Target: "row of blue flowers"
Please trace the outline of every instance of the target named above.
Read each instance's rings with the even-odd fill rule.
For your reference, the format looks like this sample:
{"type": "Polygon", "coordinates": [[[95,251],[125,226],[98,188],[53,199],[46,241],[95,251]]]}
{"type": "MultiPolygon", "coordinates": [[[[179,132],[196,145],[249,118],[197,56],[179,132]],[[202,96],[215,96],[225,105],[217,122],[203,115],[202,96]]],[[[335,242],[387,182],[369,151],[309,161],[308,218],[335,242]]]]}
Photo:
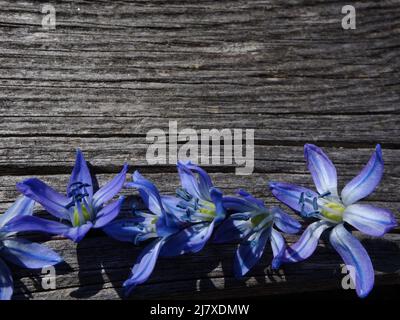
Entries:
{"type": "Polygon", "coordinates": [[[380,237],[397,225],[394,215],[388,210],[357,202],[372,193],[383,176],[383,162],[381,148],[378,144],[369,161],[359,174],[348,183],[339,195],[337,188],[337,175],[335,167],[326,154],[315,145],[307,144],[304,149],[306,162],[315,184],[315,191],[304,187],[282,182],[269,182],[269,188],[274,196],[301,216],[309,223],[297,242],[288,247],[281,233],[295,234],[302,230],[301,223],[278,207],[269,207],[242,189],[234,196],[226,196],[214,186],[210,177],[203,169],[191,163],[178,162],[177,167],[181,183],[174,196],[161,195],[156,186],[135,170],[131,182],[125,182],[128,167],[125,163],[121,172],[101,188],[96,187],[82,152],[78,149],[75,164],[64,196],[39,179],[29,178],[17,184],[17,188],[23,195],[0,218],[0,299],[10,299],[13,292],[13,280],[5,261],[27,268],[41,268],[59,263],[63,260],[58,254],[42,245],[17,237],[18,232],[42,232],[66,237],[76,242],[81,241],[91,228],[100,228],[112,238],[138,245],[145,242],[145,246],[132,269],[131,277],[122,284],[129,295],[134,288],[149,278],[159,257],[174,256],[201,251],[209,240],[218,243],[239,243],[234,258],[234,272],[237,277],[244,276],[261,258],[268,241],[271,245],[273,256],[271,267],[277,269],[284,263],[292,263],[304,260],[312,255],[323,232],[329,230],[329,240],[332,246],[340,255],[347,266],[351,266],[355,272],[350,273],[359,297],[366,297],[374,285],[374,271],[370,258],[361,243],[347,230],[351,226],[368,235],[380,237]],[[147,209],[141,211],[134,205],[129,215],[118,216],[125,197],[113,200],[123,188],[137,189],[147,209]],[[51,220],[32,215],[35,201],[56,218],[51,220]]]}

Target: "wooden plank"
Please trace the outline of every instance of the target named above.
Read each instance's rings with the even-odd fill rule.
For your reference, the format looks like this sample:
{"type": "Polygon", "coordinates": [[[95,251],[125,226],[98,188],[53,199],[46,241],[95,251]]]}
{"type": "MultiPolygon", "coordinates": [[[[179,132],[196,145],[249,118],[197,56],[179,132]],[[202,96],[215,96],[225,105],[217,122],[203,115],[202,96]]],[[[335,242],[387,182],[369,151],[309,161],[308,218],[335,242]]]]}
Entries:
{"type": "MultiPolygon", "coordinates": [[[[356,116],[356,120],[353,116],[319,116],[315,117],[293,116],[278,117],[274,116],[265,116],[261,118],[257,115],[240,118],[234,115],[215,115],[206,122],[201,118],[197,119],[194,115],[190,117],[177,119],[180,128],[207,129],[239,128],[246,129],[256,129],[255,138],[264,137],[269,141],[324,141],[328,143],[359,143],[363,144],[382,143],[397,147],[398,141],[399,129],[397,125],[398,121],[397,117],[377,115],[373,117],[369,116],[356,116]],[[341,129],[341,136],[336,133],[337,127],[341,129]]],[[[3,117],[0,122],[0,135],[9,136],[30,136],[32,132],[39,136],[43,135],[50,136],[77,136],[100,137],[118,136],[129,137],[142,135],[152,129],[157,128],[168,130],[169,121],[165,118],[151,117],[114,118],[114,117],[102,118],[92,117],[88,118],[76,117],[45,117],[27,118],[3,117]]]]}
{"type": "MultiPolygon", "coordinates": [[[[79,137],[36,137],[0,137],[0,174],[13,174],[9,170],[14,168],[16,174],[26,175],[26,170],[40,170],[41,166],[58,167],[60,171],[71,172],[74,163],[76,148],[80,148],[84,153],[86,158],[93,166],[98,173],[107,172],[117,172],[118,168],[127,160],[132,166],[148,167],[157,172],[159,165],[149,166],[146,157],[146,152],[151,143],[147,141],[145,137],[113,137],[101,138],[79,137]]],[[[254,168],[256,172],[306,172],[303,145],[262,145],[255,142],[254,159],[255,163],[254,168]]],[[[375,146],[372,142],[363,148],[352,146],[330,146],[326,142],[321,145],[338,168],[339,175],[344,174],[356,174],[368,161],[374,150],[375,146]]],[[[386,169],[385,175],[399,177],[398,160],[400,156],[400,150],[384,147],[382,151],[386,169]]],[[[211,170],[223,170],[236,165],[228,165],[220,158],[221,165],[214,165],[215,161],[218,157],[210,152],[209,163],[212,165],[205,165],[211,170]]],[[[198,132],[199,143],[209,143],[209,141],[202,141],[198,132]]],[[[220,148],[221,158],[224,154],[223,147],[220,148]]],[[[169,164],[167,152],[165,162],[169,164]]],[[[186,143],[181,141],[180,145],[186,143]]]]}

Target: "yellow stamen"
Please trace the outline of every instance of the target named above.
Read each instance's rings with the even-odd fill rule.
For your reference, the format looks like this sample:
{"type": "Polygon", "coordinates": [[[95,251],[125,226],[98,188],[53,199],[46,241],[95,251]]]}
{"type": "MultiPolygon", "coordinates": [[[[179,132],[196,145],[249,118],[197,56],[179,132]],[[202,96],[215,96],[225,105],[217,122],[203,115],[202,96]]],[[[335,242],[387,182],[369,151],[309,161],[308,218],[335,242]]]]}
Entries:
{"type": "Polygon", "coordinates": [[[251,223],[254,225],[252,226],[257,226],[265,217],[265,216],[260,214],[260,215],[255,216],[251,218],[251,223]]]}
{"type": "Polygon", "coordinates": [[[216,212],[216,208],[214,204],[214,203],[206,201],[205,202],[200,204],[203,205],[199,208],[199,212],[203,214],[209,215],[211,216],[215,216],[216,212]]]}
{"type": "Polygon", "coordinates": [[[323,205],[321,212],[322,215],[329,219],[337,222],[341,222],[343,218],[343,213],[345,209],[346,208],[342,205],[338,203],[334,202],[330,202],[328,203],[323,205]]]}
{"type": "Polygon", "coordinates": [[[81,225],[87,221],[91,219],[91,215],[90,214],[86,208],[87,207],[82,206],[81,209],[84,220],[84,221],[82,224],[80,221],[79,212],[77,207],[75,205],[73,216],[73,225],[75,226],[79,226],[81,225]]]}

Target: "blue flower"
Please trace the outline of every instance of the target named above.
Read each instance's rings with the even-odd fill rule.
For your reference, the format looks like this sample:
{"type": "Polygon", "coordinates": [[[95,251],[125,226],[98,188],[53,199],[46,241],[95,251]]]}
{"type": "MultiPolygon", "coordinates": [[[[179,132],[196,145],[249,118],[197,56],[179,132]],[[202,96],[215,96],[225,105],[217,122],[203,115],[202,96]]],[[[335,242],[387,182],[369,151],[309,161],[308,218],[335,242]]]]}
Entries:
{"type": "Polygon", "coordinates": [[[190,163],[184,164],[179,162],[178,167],[182,188],[177,189],[177,196],[161,196],[157,188],[152,183],[137,172],[133,174],[133,182],[127,183],[125,187],[138,189],[141,197],[151,213],[146,213],[136,210],[132,217],[116,220],[103,229],[110,236],[120,241],[132,242],[136,244],[149,239],[153,239],[142,251],[132,269],[131,276],[123,285],[128,295],[134,288],[148,279],[153,271],[157,260],[159,256],[176,256],[191,252],[196,252],[202,249],[213,232],[214,225],[225,217],[225,211],[222,204],[222,193],[213,187],[210,177],[204,170],[190,163]]]}
{"type": "Polygon", "coordinates": [[[115,220],[107,225],[103,229],[107,234],[117,240],[134,243],[136,245],[150,239],[152,240],[142,251],[132,269],[131,277],[123,283],[126,294],[130,294],[135,287],[148,279],[155,268],[156,262],[161,252],[162,247],[170,240],[172,235],[175,234],[187,224],[171,213],[170,209],[175,207],[178,200],[174,197],[170,196],[161,196],[158,190],[154,184],[145,178],[137,171],[132,175],[133,182],[126,183],[127,188],[137,188],[141,197],[150,212],[144,212],[140,210],[134,210],[132,215],[125,218],[120,218],[115,220]]]}
{"type": "Polygon", "coordinates": [[[34,201],[26,197],[20,197],[4,214],[0,215],[0,300],[9,300],[13,292],[13,281],[11,273],[4,260],[5,260],[23,268],[36,269],[57,264],[63,260],[58,254],[42,245],[28,241],[24,239],[16,238],[14,232],[10,232],[7,227],[11,223],[23,217],[31,216],[33,211],[34,201]]]}
{"type": "Polygon", "coordinates": [[[186,221],[189,225],[171,238],[164,246],[162,254],[166,256],[174,256],[187,253],[195,253],[201,250],[210,238],[213,232],[215,226],[225,218],[226,214],[222,201],[223,196],[221,191],[214,187],[210,177],[203,169],[189,162],[185,163],[179,161],[177,165],[182,187],[177,190],[176,203],[172,203],[170,207],[175,216],[181,220],[186,221]]]}
{"type": "Polygon", "coordinates": [[[330,236],[330,243],[343,259],[349,270],[354,270],[350,275],[355,285],[358,296],[365,297],[372,290],[374,282],[374,272],[370,258],[361,243],[347,231],[344,225],[345,222],[351,225],[367,235],[376,236],[381,236],[397,225],[394,215],[388,210],[365,204],[356,203],[361,199],[369,195],[379,183],[383,174],[383,162],[381,148],[378,144],[375,151],[362,171],[346,185],[339,196],[337,189],[337,175],[334,165],[323,151],[315,145],[305,144],[305,158],[315,184],[317,192],[298,186],[285,183],[274,182],[270,183],[270,187],[275,197],[305,217],[318,219],[319,220],[309,225],[299,240],[284,253],[283,262],[294,262],[301,261],[309,257],[316,249],[320,236],[324,230],[331,229],[330,236]]]}
{"type": "Polygon", "coordinates": [[[223,197],[223,203],[225,208],[232,213],[221,225],[217,230],[215,234],[214,242],[218,243],[235,242],[239,241],[239,245],[235,255],[234,264],[234,272],[236,277],[244,276],[259,260],[263,253],[267,241],[270,240],[273,253],[272,268],[277,269],[281,263],[281,259],[286,247],[284,238],[273,226],[277,227],[282,231],[288,233],[297,233],[301,228],[301,224],[277,207],[267,208],[261,200],[255,198],[243,190],[239,190],[238,193],[241,197],[223,197]]]}
{"type": "Polygon", "coordinates": [[[102,228],[115,218],[118,214],[123,200],[121,196],[119,200],[103,205],[118,194],[124,183],[127,170],[127,165],[125,164],[121,172],[105,185],[96,191],[92,179],[89,169],[81,151],[78,148],[77,152],[75,165],[73,169],[67,189],[66,196],[59,193],[39,179],[33,178],[27,179],[22,182],[17,184],[17,189],[23,194],[41,204],[50,214],[66,223],[58,222],[45,219],[34,216],[28,216],[9,226],[10,230],[17,231],[39,231],[67,237],[76,242],[79,242],[91,228],[102,228]]]}

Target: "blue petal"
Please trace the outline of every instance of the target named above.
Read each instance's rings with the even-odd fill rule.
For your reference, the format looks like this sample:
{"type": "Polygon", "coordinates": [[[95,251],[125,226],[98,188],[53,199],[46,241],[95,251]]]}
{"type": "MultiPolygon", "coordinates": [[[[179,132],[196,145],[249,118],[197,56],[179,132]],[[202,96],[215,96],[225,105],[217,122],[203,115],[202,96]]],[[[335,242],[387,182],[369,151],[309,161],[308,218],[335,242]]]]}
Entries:
{"type": "Polygon", "coordinates": [[[348,232],[342,224],[338,224],[332,231],[330,235],[330,241],[332,245],[342,258],[350,272],[350,276],[355,284],[357,293],[359,297],[366,297],[372,289],[374,284],[374,270],[370,259],[366,251],[359,241],[348,232]]]}
{"type": "MultiPolygon", "coordinates": [[[[179,198],[174,196],[162,195],[161,197],[161,201],[163,205],[163,206],[166,210],[171,212],[175,210],[178,205],[178,204],[183,200],[179,198]]],[[[184,212],[187,212],[183,209],[180,209],[184,212]]]]}
{"type": "Polygon", "coordinates": [[[254,197],[249,193],[242,189],[238,189],[240,190],[237,190],[237,194],[244,198],[245,199],[255,207],[261,208],[265,208],[264,202],[261,200],[254,197]]]}
{"type": "Polygon", "coordinates": [[[67,225],[62,223],[41,218],[34,216],[24,216],[19,218],[15,219],[5,226],[4,231],[7,232],[32,232],[32,231],[48,233],[50,234],[63,236],[68,238],[78,243],[92,227],[94,225],[89,221],[82,225],[78,227],[71,227],[67,225]]]}
{"type": "Polygon", "coordinates": [[[215,220],[211,223],[204,223],[196,224],[187,228],[186,228],[174,235],[170,236],[164,245],[161,254],[163,256],[168,256],[168,257],[181,255],[189,252],[194,253],[200,251],[205,245],[211,236],[214,228],[215,220]]]}
{"type": "Polygon", "coordinates": [[[80,226],[67,229],[69,230],[63,234],[62,235],[68,238],[77,243],[81,241],[87,233],[93,226],[93,224],[89,221],[84,224],[80,226]]]}
{"type": "Polygon", "coordinates": [[[160,236],[166,236],[176,232],[186,225],[188,217],[186,210],[178,206],[178,205],[182,200],[176,197],[172,196],[161,196],[161,201],[165,212],[164,216],[161,216],[157,221],[157,231],[160,236]]]}
{"type": "Polygon", "coordinates": [[[336,168],[326,154],[318,147],[309,143],[304,146],[304,155],[306,159],[308,168],[311,174],[316,187],[319,193],[322,194],[328,192],[330,192],[332,196],[337,196],[337,177],[336,168]]]}
{"type": "Polygon", "coordinates": [[[163,237],[165,237],[175,233],[179,231],[180,230],[183,223],[173,216],[167,218],[166,214],[157,219],[156,224],[156,229],[158,236],[163,237]]]}
{"type": "Polygon", "coordinates": [[[35,178],[31,178],[17,184],[17,188],[21,193],[30,198],[41,204],[46,210],[57,218],[69,220],[69,215],[68,211],[66,207],[70,202],[68,198],[62,195],[56,191],[40,180],[35,178]]]}
{"type": "Polygon", "coordinates": [[[186,221],[187,217],[187,213],[186,209],[183,209],[177,206],[183,200],[173,196],[161,196],[161,201],[164,208],[166,212],[166,214],[174,216],[177,220],[182,222],[186,221]]]}
{"type": "Polygon", "coordinates": [[[200,189],[204,191],[204,192],[208,192],[208,191],[213,185],[211,178],[205,170],[198,166],[193,164],[190,161],[186,163],[186,166],[188,169],[193,171],[199,175],[199,183],[200,189]]]}
{"type": "Polygon", "coordinates": [[[136,237],[144,233],[145,232],[144,227],[137,223],[136,219],[132,218],[121,219],[115,220],[108,224],[102,229],[106,234],[115,239],[119,241],[129,242],[136,243],[136,237]]]}
{"type": "Polygon", "coordinates": [[[282,231],[286,233],[293,234],[299,232],[301,229],[301,224],[297,220],[293,218],[278,207],[272,207],[272,212],[274,216],[274,224],[282,231]]]}
{"type": "MultiPolygon", "coordinates": [[[[191,163],[190,161],[185,164],[179,160],[178,165],[178,169],[180,165],[181,166],[185,166],[188,169],[192,171],[194,173],[198,175],[198,188],[202,199],[207,199],[208,195],[209,195],[209,191],[213,186],[212,180],[211,179],[207,172],[198,166],[191,163]]],[[[185,188],[183,185],[182,186],[185,188]]]]}
{"type": "Polygon", "coordinates": [[[226,215],[225,210],[223,204],[223,196],[222,192],[218,189],[214,187],[213,186],[210,190],[210,195],[211,199],[214,204],[216,208],[215,210],[216,214],[215,221],[218,222],[224,219],[226,215]]]}
{"type": "Polygon", "coordinates": [[[291,246],[287,248],[282,258],[282,262],[289,263],[298,262],[306,259],[311,256],[317,247],[319,239],[323,231],[332,226],[333,225],[329,223],[324,221],[318,221],[309,225],[304,232],[300,238],[296,243],[291,246]]]}
{"type": "Polygon", "coordinates": [[[59,255],[52,250],[44,246],[37,243],[34,243],[24,239],[9,239],[2,242],[4,246],[0,251],[3,258],[21,267],[33,269],[42,268],[46,266],[50,266],[59,263],[63,260],[59,255]]]}
{"type": "Polygon", "coordinates": [[[223,243],[236,242],[245,238],[252,230],[253,226],[250,220],[244,220],[234,219],[229,217],[218,227],[214,235],[213,243],[223,243]]]}
{"type": "Polygon", "coordinates": [[[210,201],[210,197],[209,190],[212,186],[211,180],[205,171],[201,169],[196,166],[184,164],[183,162],[179,161],[177,165],[178,171],[180,177],[181,185],[188,193],[197,198],[210,201]],[[196,172],[199,174],[197,179],[195,174],[196,172]]]}
{"type": "Polygon", "coordinates": [[[342,191],[341,196],[343,203],[347,206],[354,203],[363,198],[369,195],[376,187],[379,183],[381,179],[383,174],[384,166],[381,149],[379,143],[376,147],[375,151],[369,160],[367,164],[358,175],[354,178],[346,185],[342,191]]]}
{"type": "Polygon", "coordinates": [[[282,261],[282,258],[284,254],[286,246],[285,241],[281,234],[277,231],[272,228],[271,231],[271,245],[274,257],[271,264],[273,269],[279,269],[280,266],[282,261]]]}
{"type": "Polygon", "coordinates": [[[41,218],[34,216],[22,216],[11,221],[2,229],[6,232],[43,232],[56,235],[61,235],[67,232],[70,228],[70,227],[62,223],[41,218]]]}
{"type": "MultiPolygon", "coordinates": [[[[290,184],[286,183],[274,182],[270,182],[269,184],[272,194],[279,200],[294,210],[300,213],[302,212],[302,205],[299,200],[300,200],[302,194],[308,194],[311,196],[308,198],[313,198],[318,196],[318,194],[311,190],[303,187],[290,184]]],[[[311,212],[315,211],[313,207],[312,202],[304,201],[304,212],[311,212]]]]}
{"type": "Polygon", "coordinates": [[[133,175],[132,175],[134,182],[127,183],[125,187],[132,188],[138,188],[140,195],[143,200],[145,204],[151,212],[157,215],[161,215],[164,214],[164,210],[162,206],[161,199],[159,192],[155,185],[151,182],[143,177],[138,171],[135,171],[133,175]]]}
{"type": "Polygon", "coordinates": [[[11,273],[9,269],[2,259],[0,259],[0,300],[10,300],[12,296],[13,292],[13,281],[11,273]]]}
{"type": "Polygon", "coordinates": [[[32,231],[48,233],[50,234],[63,236],[68,238],[78,243],[91,228],[92,228],[93,224],[89,221],[82,225],[78,227],[71,227],[67,225],[62,223],[41,218],[34,216],[25,216],[12,220],[4,229],[5,232],[32,232],[32,231]]]}
{"type": "Polygon", "coordinates": [[[96,209],[100,207],[104,203],[105,203],[110,200],[116,195],[119,193],[124,184],[126,176],[126,173],[128,169],[128,165],[124,163],[124,166],[121,172],[105,185],[102,187],[94,194],[93,199],[93,204],[96,209]]]}
{"type": "Polygon", "coordinates": [[[236,277],[240,277],[245,275],[259,260],[263,254],[267,239],[269,238],[269,229],[265,229],[259,233],[252,234],[248,239],[249,240],[240,244],[236,252],[234,262],[234,273],[236,277]]]}
{"type": "Polygon", "coordinates": [[[130,278],[124,282],[123,286],[126,290],[126,294],[129,295],[134,288],[138,285],[146,281],[150,276],[153,271],[161,249],[164,243],[164,239],[162,238],[154,241],[144,248],[141,253],[132,269],[132,274],[130,278]]]}
{"type": "Polygon", "coordinates": [[[26,215],[32,215],[34,206],[34,200],[24,196],[22,196],[17,199],[13,204],[4,214],[0,216],[0,228],[7,224],[9,221],[17,217],[20,217],[26,215]]]}
{"type": "Polygon", "coordinates": [[[250,212],[259,209],[258,207],[256,208],[253,203],[246,200],[242,198],[226,196],[222,198],[224,208],[227,210],[232,211],[235,213],[246,212],[250,212]]]}
{"type": "Polygon", "coordinates": [[[176,218],[170,215],[170,213],[165,211],[161,197],[158,190],[153,183],[141,176],[139,172],[135,171],[133,175],[133,182],[126,184],[127,187],[131,187],[138,188],[141,196],[144,202],[150,211],[155,214],[159,216],[158,223],[159,231],[161,236],[169,234],[172,230],[176,230],[178,222],[176,218]]]}
{"type": "Polygon", "coordinates": [[[97,213],[95,222],[94,223],[93,228],[99,228],[103,227],[113,220],[117,217],[120,211],[120,209],[124,200],[124,196],[121,196],[118,200],[113,202],[109,204],[104,207],[97,213]]]}
{"type": "Polygon", "coordinates": [[[350,224],[362,232],[369,235],[378,237],[382,236],[391,229],[395,227],[397,224],[395,217],[391,211],[381,208],[370,205],[354,204],[347,207],[346,208],[343,214],[343,220],[350,224]]]}
{"type": "Polygon", "coordinates": [[[83,154],[80,149],[77,149],[76,156],[75,164],[73,170],[71,174],[70,180],[67,188],[67,192],[69,193],[71,188],[71,185],[77,183],[82,183],[87,185],[86,190],[90,199],[92,199],[93,193],[93,183],[92,178],[85,159],[84,158],[83,154]]]}

